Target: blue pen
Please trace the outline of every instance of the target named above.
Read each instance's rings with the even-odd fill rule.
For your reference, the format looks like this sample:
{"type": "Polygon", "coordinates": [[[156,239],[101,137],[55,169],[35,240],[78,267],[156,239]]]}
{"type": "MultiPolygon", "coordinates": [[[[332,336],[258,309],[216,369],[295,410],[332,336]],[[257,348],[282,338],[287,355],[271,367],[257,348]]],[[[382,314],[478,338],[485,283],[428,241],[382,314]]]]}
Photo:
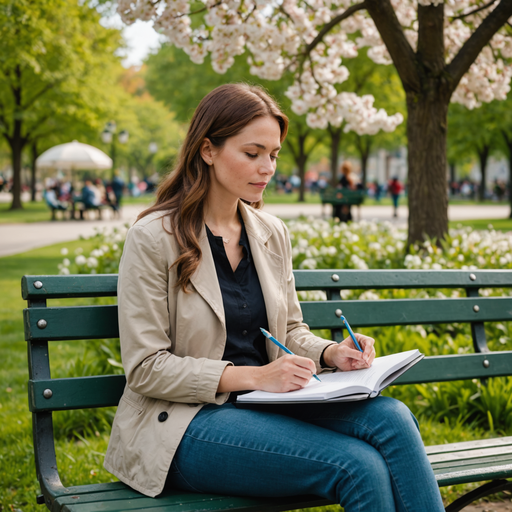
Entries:
{"type": "Polygon", "coordinates": [[[357,349],[361,352],[363,352],[363,351],[358,342],[348,322],[344,316],[343,315],[339,317],[341,318],[347,328],[352,339],[357,349]]]}
{"type": "MultiPolygon", "coordinates": [[[[280,348],[289,354],[294,355],[294,353],[285,346],[283,345],[269,333],[269,332],[262,328],[260,328],[261,331],[264,335],[266,337],[273,342],[280,348]]],[[[316,374],[313,374],[313,377],[320,382],[322,381],[319,378],[316,374]]]]}

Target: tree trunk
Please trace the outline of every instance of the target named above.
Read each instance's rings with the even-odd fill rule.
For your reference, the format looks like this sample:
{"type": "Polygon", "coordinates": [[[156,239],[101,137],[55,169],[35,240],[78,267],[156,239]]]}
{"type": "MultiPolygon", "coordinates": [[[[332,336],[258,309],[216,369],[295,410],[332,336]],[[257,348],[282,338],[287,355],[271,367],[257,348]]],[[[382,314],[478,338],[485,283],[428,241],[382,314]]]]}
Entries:
{"type": "Polygon", "coordinates": [[[342,131],[342,127],[335,128],[328,124],[328,130],[331,136],[331,185],[335,188],[338,184],[338,168],[339,148],[341,140],[342,131]]]}
{"type": "Polygon", "coordinates": [[[455,183],[456,179],[456,165],[454,162],[450,162],[449,164],[450,178],[450,186],[449,186],[452,197],[453,196],[455,191],[454,188],[453,184],[455,183]]]}
{"type": "Polygon", "coordinates": [[[356,146],[359,152],[361,163],[361,171],[362,179],[361,183],[364,191],[366,189],[367,175],[367,165],[371,147],[372,146],[372,142],[371,138],[358,136],[356,146]]]}
{"type": "Polygon", "coordinates": [[[21,180],[22,158],[22,153],[26,140],[22,136],[22,123],[21,116],[22,106],[21,77],[21,68],[18,64],[15,69],[15,74],[17,78],[17,86],[13,90],[15,108],[15,112],[12,137],[10,139],[11,155],[13,170],[13,181],[11,210],[19,209],[23,208],[21,200],[21,180]]]}
{"type": "Polygon", "coordinates": [[[509,218],[512,219],[512,135],[510,138],[504,130],[502,130],[502,134],[508,151],[509,169],[509,176],[507,186],[509,196],[509,200],[510,208],[509,218]]]}
{"type": "Polygon", "coordinates": [[[485,145],[481,148],[477,148],[478,155],[480,164],[481,176],[481,180],[479,189],[478,193],[480,201],[484,201],[485,197],[486,185],[486,173],[487,165],[490,149],[490,145],[485,145]]]}
{"type": "Polygon", "coordinates": [[[408,142],[408,183],[409,207],[408,240],[409,245],[428,238],[434,238],[438,241],[444,237],[448,230],[446,179],[446,135],[448,99],[443,99],[440,93],[435,93],[428,95],[420,95],[408,94],[407,100],[408,112],[407,128],[408,142]]]}
{"type": "Polygon", "coordinates": [[[38,156],[37,143],[36,141],[33,141],[31,147],[31,202],[36,202],[36,160],[38,156]]]}
{"type": "Polygon", "coordinates": [[[21,121],[15,119],[14,126],[14,133],[11,145],[11,155],[13,176],[12,197],[11,210],[22,209],[23,207],[21,200],[21,181],[22,159],[23,142],[21,136],[21,121]]]}

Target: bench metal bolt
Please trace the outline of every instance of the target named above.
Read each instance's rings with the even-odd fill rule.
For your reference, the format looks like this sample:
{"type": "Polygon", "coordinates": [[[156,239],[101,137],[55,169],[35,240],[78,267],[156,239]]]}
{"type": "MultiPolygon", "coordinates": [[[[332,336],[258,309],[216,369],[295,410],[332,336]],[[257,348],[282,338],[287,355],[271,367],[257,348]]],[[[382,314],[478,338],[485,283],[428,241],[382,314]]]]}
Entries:
{"type": "Polygon", "coordinates": [[[474,305],[473,308],[474,312],[479,312],[479,308],[480,309],[478,305],[474,305]]]}
{"type": "Polygon", "coordinates": [[[43,392],[43,394],[44,398],[48,399],[52,397],[53,395],[53,393],[51,389],[45,389],[43,392]]]}
{"type": "Polygon", "coordinates": [[[43,287],[43,283],[40,281],[35,281],[33,284],[33,286],[37,289],[41,289],[43,287]]]}
{"type": "Polygon", "coordinates": [[[470,280],[475,281],[476,279],[476,275],[472,273],[469,276],[470,280]]]}
{"type": "Polygon", "coordinates": [[[37,323],[38,328],[42,329],[46,328],[47,324],[47,321],[43,319],[39,319],[37,323]]]}
{"type": "Polygon", "coordinates": [[[489,360],[485,359],[482,364],[484,364],[482,365],[486,368],[489,368],[490,364],[489,360]]]}
{"type": "Polygon", "coordinates": [[[337,282],[339,281],[339,275],[335,274],[334,273],[331,277],[332,281],[337,282]]]}
{"type": "Polygon", "coordinates": [[[335,310],[335,314],[339,319],[342,315],[342,310],[340,309],[337,309],[335,310]]]}

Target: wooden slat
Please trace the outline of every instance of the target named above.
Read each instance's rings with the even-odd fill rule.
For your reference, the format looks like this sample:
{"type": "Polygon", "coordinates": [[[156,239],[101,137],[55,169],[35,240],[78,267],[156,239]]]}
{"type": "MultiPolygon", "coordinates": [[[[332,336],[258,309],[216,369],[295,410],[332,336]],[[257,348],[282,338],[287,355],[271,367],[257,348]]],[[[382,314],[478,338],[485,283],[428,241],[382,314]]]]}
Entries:
{"type": "Polygon", "coordinates": [[[449,453],[463,451],[477,450],[499,446],[503,447],[507,450],[512,447],[512,436],[506,437],[494,438],[472,441],[427,446],[426,449],[427,454],[433,456],[439,454],[449,453]]]}
{"type": "Polygon", "coordinates": [[[393,270],[357,270],[333,269],[331,270],[295,270],[294,273],[297,290],[324,290],[332,288],[343,289],[377,289],[454,288],[507,287],[512,287],[512,270],[477,270],[473,271],[453,270],[407,270],[403,269],[393,270]],[[334,281],[331,276],[338,275],[338,280],[334,281]],[[475,276],[475,281],[470,278],[471,274],[475,276]]]}
{"type": "MultiPolygon", "coordinates": [[[[29,380],[29,407],[32,412],[37,412],[113,406],[117,405],[122,394],[126,381],[124,375],[108,375],[57,379],[29,380]],[[50,399],[44,398],[43,393],[45,389],[51,389],[53,394],[50,399]]],[[[510,369],[512,365],[512,352],[499,352],[499,353],[438,356],[424,358],[410,370],[396,380],[394,384],[405,384],[431,382],[438,382],[470,378],[480,378],[505,375],[510,375],[510,369]],[[488,368],[482,365],[484,360],[488,360],[490,364],[488,368]]]]}
{"type": "Polygon", "coordinates": [[[26,341],[47,340],[51,341],[60,340],[69,340],[115,338],[119,337],[117,310],[117,305],[109,305],[105,306],[82,306],[70,307],[26,308],[23,312],[25,328],[25,337],[26,341]],[[48,323],[45,328],[39,328],[37,324],[39,320],[44,320],[48,323]]]}
{"type": "Polygon", "coordinates": [[[481,354],[472,354],[437,356],[426,357],[420,361],[408,371],[395,380],[393,384],[404,384],[438,382],[512,375],[512,351],[506,351],[481,354]],[[488,361],[489,367],[484,366],[484,361],[488,361]]]}
{"type": "Polygon", "coordinates": [[[342,328],[344,323],[336,316],[335,311],[340,309],[352,327],[408,325],[462,322],[503,321],[512,320],[512,298],[506,297],[481,297],[477,298],[443,299],[393,299],[365,301],[361,300],[331,301],[305,301],[301,303],[304,320],[311,329],[342,328]],[[474,306],[478,306],[479,312],[474,312],[474,306]]]}
{"type": "Polygon", "coordinates": [[[102,376],[95,376],[55,379],[29,380],[29,409],[33,412],[39,412],[114,406],[118,405],[126,383],[125,375],[104,375],[102,376]],[[44,397],[43,392],[49,388],[52,392],[52,397],[48,399],[44,397]]]}
{"type": "Polygon", "coordinates": [[[117,288],[118,274],[89,274],[79,275],[26,275],[22,277],[22,296],[24,300],[39,298],[53,299],[61,298],[96,297],[113,296],[117,296],[117,288]],[[39,280],[43,286],[38,289],[33,284],[39,280]]]}
{"type": "Polygon", "coordinates": [[[429,455],[429,459],[431,463],[455,463],[453,462],[464,464],[478,461],[479,460],[492,459],[497,463],[500,457],[511,462],[512,462],[512,452],[509,447],[508,451],[502,446],[497,446],[493,447],[478,450],[458,451],[448,453],[429,455]]]}
{"type": "MultiPolygon", "coordinates": [[[[404,269],[392,270],[357,270],[334,269],[330,270],[294,270],[296,285],[297,290],[358,289],[463,288],[502,287],[512,287],[512,270],[479,270],[473,271],[451,270],[408,270],[404,269]],[[335,273],[339,277],[339,281],[333,281],[332,277],[335,273]],[[471,274],[475,275],[475,281],[470,278],[471,274]]],[[[98,274],[96,275],[70,275],[66,276],[46,275],[27,275],[22,277],[22,295],[25,300],[36,298],[57,298],[115,296],[117,292],[117,274],[98,274]],[[36,281],[42,282],[44,287],[37,289],[33,286],[36,281]]]]}
{"type": "MultiPolygon", "coordinates": [[[[261,510],[278,512],[297,508],[312,507],[330,504],[328,500],[315,496],[296,496],[280,498],[260,498],[238,497],[193,493],[185,493],[181,491],[166,490],[156,498],[149,498],[132,490],[126,486],[125,489],[106,489],[102,492],[87,493],[78,488],[80,492],[71,495],[59,497],[54,505],[53,511],[60,510],[64,512],[92,512],[96,511],[121,512],[132,510],[150,510],[154,512],[189,512],[235,510],[243,510],[247,512],[260,512],[261,510]]],[[[105,483],[104,487],[110,486],[105,483]]]]}

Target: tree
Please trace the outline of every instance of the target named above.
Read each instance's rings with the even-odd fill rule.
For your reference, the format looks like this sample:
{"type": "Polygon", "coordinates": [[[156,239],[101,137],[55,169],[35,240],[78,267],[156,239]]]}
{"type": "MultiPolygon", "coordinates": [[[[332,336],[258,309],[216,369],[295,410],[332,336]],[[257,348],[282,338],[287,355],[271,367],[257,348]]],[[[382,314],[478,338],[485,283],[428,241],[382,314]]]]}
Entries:
{"type": "MultiPolygon", "coordinates": [[[[364,94],[367,98],[379,95],[379,104],[387,110],[398,111],[400,114],[405,111],[405,100],[401,91],[398,76],[392,67],[377,64],[363,54],[347,62],[347,68],[350,74],[343,86],[344,90],[348,90],[360,96],[364,94]]],[[[343,139],[345,148],[350,149],[354,148],[361,160],[362,180],[364,186],[366,182],[366,164],[372,148],[392,145],[394,140],[396,148],[400,143],[402,136],[399,124],[394,131],[371,130],[373,135],[365,135],[350,129],[344,119],[339,126],[328,125],[328,130],[331,137],[331,163],[332,185],[337,186],[337,177],[339,149],[343,139]],[[392,135],[396,130],[400,130],[398,134],[392,135]]]]}
{"type": "Polygon", "coordinates": [[[10,0],[2,3],[0,7],[0,27],[2,34],[0,41],[0,133],[10,147],[13,172],[13,197],[11,209],[21,208],[21,167],[23,150],[48,134],[48,130],[58,129],[63,131],[63,125],[58,123],[56,119],[80,118],[83,124],[98,116],[98,112],[110,102],[105,93],[112,75],[111,70],[119,60],[113,54],[121,45],[121,37],[118,31],[102,27],[99,22],[99,14],[84,3],[73,0],[10,0]]]}
{"type": "Polygon", "coordinates": [[[296,82],[289,90],[295,109],[306,113],[310,126],[322,126],[327,121],[336,126],[341,116],[358,134],[371,133],[375,126],[393,130],[394,119],[374,109],[372,105],[344,92],[338,93],[334,85],[343,82],[349,73],[340,60],[355,57],[361,48],[370,47],[368,54],[375,62],[394,64],[405,92],[408,115],[407,119],[409,186],[409,243],[422,240],[425,235],[440,239],[448,230],[446,183],[446,133],[448,104],[451,100],[471,106],[506,97],[512,72],[506,61],[512,57],[512,37],[507,21],[512,15],[512,0],[454,0],[446,3],[441,0],[342,0],[335,2],[324,0],[245,1],[207,2],[199,6],[194,1],[170,2],[163,0],[120,0],[118,10],[126,24],[139,19],[153,19],[156,27],[168,36],[171,42],[186,51],[194,62],[201,62],[210,52],[214,69],[222,73],[234,63],[234,56],[248,51],[252,73],[267,79],[279,79],[286,70],[295,74],[296,82]],[[203,19],[192,23],[191,16],[203,19]]]}
{"type": "MultiPolygon", "coordinates": [[[[497,110],[503,106],[500,101],[484,105],[476,110],[470,110],[460,105],[452,105],[449,110],[448,121],[448,143],[450,148],[447,154],[453,157],[460,155],[474,154],[478,159],[481,173],[480,184],[478,188],[479,201],[484,201],[487,184],[487,168],[488,160],[492,153],[497,151],[498,139],[501,135],[499,129],[500,120],[497,110]]],[[[453,158],[452,162],[457,159],[453,158]]]]}

